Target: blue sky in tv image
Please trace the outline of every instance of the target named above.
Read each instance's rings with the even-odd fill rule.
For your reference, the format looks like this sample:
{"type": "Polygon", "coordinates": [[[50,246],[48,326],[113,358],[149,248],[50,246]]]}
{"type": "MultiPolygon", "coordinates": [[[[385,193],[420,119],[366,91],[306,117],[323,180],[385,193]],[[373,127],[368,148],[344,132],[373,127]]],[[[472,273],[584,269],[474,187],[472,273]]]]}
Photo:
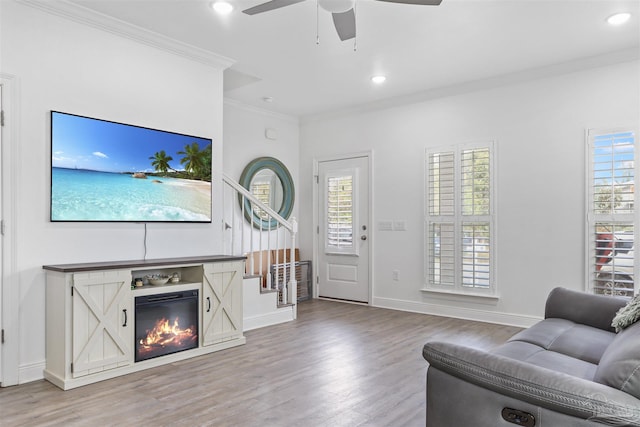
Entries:
{"type": "Polygon", "coordinates": [[[201,151],[212,143],[210,139],[202,138],[107,121],[52,111],[51,129],[52,145],[52,167],[84,169],[106,172],[154,172],[150,158],[158,151],[163,150],[174,159],[169,162],[170,167],[179,171],[185,169],[179,162],[183,156],[177,153],[184,150],[184,146],[197,142],[201,151]]]}

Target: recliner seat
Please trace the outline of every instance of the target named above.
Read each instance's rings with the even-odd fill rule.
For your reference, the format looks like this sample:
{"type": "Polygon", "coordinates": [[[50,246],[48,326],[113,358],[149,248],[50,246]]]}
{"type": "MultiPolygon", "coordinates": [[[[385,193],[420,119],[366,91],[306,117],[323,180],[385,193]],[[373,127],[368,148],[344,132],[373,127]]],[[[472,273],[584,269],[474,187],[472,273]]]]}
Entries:
{"type": "Polygon", "coordinates": [[[424,344],[423,355],[430,365],[427,374],[427,413],[426,426],[431,427],[446,427],[466,425],[494,427],[519,425],[564,427],[609,425],[618,426],[640,426],[640,321],[616,334],[610,324],[616,312],[626,304],[626,300],[583,293],[556,287],[547,298],[544,320],[514,336],[504,344],[489,352],[474,349],[450,343],[434,342],[424,344]]]}

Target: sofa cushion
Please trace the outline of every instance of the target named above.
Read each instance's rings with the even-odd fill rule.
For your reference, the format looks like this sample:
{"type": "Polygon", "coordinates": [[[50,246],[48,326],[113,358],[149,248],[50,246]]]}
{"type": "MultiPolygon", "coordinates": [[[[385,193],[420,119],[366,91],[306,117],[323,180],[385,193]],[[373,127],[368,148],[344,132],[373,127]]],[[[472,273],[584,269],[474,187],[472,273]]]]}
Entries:
{"type": "Polygon", "coordinates": [[[640,399],[640,323],[635,323],[618,334],[607,350],[603,355],[594,377],[594,381],[619,389],[640,399]]]}
{"type": "Polygon", "coordinates": [[[597,368],[596,364],[553,351],[547,350],[537,345],[521,341],[510,341],[492,350],[492,353],[535,365],[541,367],[588,380],[592,381],[597,368]]]}
{"type": "Polygon", "coordinates": [[[611,326],[611,321],[617,311],[627,303],[626,299],[602,295],[598,295],[561,288],[554,288],[549,295],[545,308],[545,318],[557,318],[566,319],[581,324],[613,332],[615,331],[611,326]]]}
{"type": "Polygon", "coordinates": [[[614,333],[593,327],[575,323],[571,320],[552,318],[548,318],[513,336],[508,342],[521,341],[536,345],[544,349],[559,353],[593,364],[598,364],[604,352],[616,337],[614,333]]]}
{"type": "Polygon", "coordinates": [[[549,350],[564,354],[582,360],[595,364],[599,363],[603,354],[616,337],[614,333],[591,327],[579,324],[575,324],[571,329],[560,335],[556,339],[549,347],[549,350]]]}

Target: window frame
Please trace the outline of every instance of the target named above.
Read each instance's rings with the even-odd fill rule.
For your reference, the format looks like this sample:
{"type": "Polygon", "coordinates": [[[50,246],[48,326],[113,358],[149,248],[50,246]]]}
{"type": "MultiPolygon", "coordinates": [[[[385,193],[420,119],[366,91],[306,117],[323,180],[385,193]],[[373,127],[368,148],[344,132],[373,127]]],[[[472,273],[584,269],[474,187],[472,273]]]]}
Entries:
{"type": "MultiPolygon", "coordinates": [[[[640,167],[638,163],[638,158],[640,154],[640,137],[637,126],[621,126],[605,128],[590,128],[585,130],[585,145],[586,149],[585,158],[586,181],[585,192],[585,263],[585,291],[591,293],[602,293],[597,291],[596,283],[598,279],[598,262],[602,262],[602,254],[598,255],[597,251],[598,241],[596,225],[601,224],[616,226],[632,225],[634,240],[633,266],[632,271],[634,283],[633,295],[638,295],[640,291],[640,284],[638,280],[640,272],[640,259],[635,250],[635,245],[640,235],[640,222],[638,218],[638,203],[640,192],[638,185],[640,167]],[[596,173],[593,142],[599,136],[613,135],[620,133],[632,133],[634,140],[633,191],[633,212],[627,213],[595,213],[595,187],[594,183],[596,173]]],[[[611,256],[616,256],[615,252],[611,256]]]]}
{"type": "MultiPolygon", "coordinates": [[[[494,298],[498,298],[497,267],[496,252],[497,254],[497,178],[497,165],[496,142],[492,140],[480,141],[425,148],[423,186],[424,190],[423,205],[424,224],[423,237],[424,241],[423,250],[424,274],[422,291],[494,298]],[[489,153],[489,193],[488,214],[476,215],[464,215],[462,209],[462,152],[469,150],[481,150],[488,149],[489,153]],[[489,249],[488,286],[484,287],[463,285],[463,258],[465,250],[463,243],[463,230],[464,225],[487,224],[489,228],[489,249]],[[453,187],[453,215],[434,215],[430,210],[430,159],[432,155],[453,153],[454,174],[453,187]],[[430,232],[432,224],[453,224],[453,283],[449,284],[437,283],[431,280],[432,257],[430,232]]],[[[442,241],[439,250],[443,250],[442,241]]]]}

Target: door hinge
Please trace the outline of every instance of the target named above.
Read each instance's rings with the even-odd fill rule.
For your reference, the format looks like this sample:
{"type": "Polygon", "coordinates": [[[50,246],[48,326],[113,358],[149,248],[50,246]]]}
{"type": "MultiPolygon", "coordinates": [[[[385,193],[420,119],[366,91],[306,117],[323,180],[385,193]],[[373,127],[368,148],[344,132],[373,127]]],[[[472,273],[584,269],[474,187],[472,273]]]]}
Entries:
{"type": "Polygon", "coordinates": [[[74,288],[72,285],[71,290],[71,296],[75,295],[74,294],[74,288]]]}
{"type": "Polygon", "coordinates": [[[319,175],[314,175],[314,177],[316,181],[317,184],[319,184],[319,175]]]}
{"type": "Polygon", "coordinates": [[[5,123],[4,112],[4,110],[0,110],[0,126],[3,127],[4,127],[5,123]]]}
{"type": "Polygon", "coordinates": [[[70,365],[70,372],[73,373],[74,371],[73,361],[70,365]]]}
{"type": "Polygon", "coordinates": [[[4,220],[0,220],[0,233],[1,235],[5,235],[5,222],[4,220]]]}
{"type": "Polygon", "coordinates": [[[1,331],[0,343],[4,344],[5,340],[5,331],[3,328],[1,331]]]}
{"type": "Polygon", "coordinates": [[[319,234],[319,224],[317,227],[317,234],[319,234]]]}
{"type": "Polygon", "coordinates": [[[319,276],[316,276],[316,284],[319,284],[319,276]]]}

